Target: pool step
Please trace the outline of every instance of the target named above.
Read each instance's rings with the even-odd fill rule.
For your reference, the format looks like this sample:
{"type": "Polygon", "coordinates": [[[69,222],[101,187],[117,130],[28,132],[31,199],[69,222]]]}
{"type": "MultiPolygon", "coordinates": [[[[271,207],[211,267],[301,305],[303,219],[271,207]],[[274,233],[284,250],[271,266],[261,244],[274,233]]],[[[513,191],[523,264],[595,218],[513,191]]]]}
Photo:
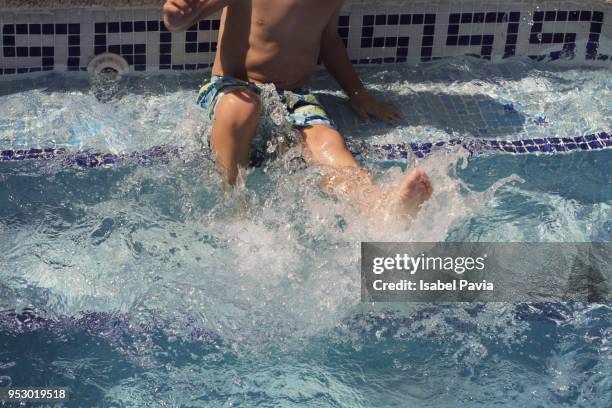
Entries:
{"type": "MultiPolygon", "coordinates": [[[[467,140],[454,139],[432,143],[410,143],[375,145],[364,144],[362,148],[353,149],[356,155],[365,155],[382,160],[402,160],[412,156],[423,158],[435,151],[459,145],[469,151],[471,155],[494,154],[557,154],[568,153],[576,151],[587,151],[608,149],[612,148],[612,134],[608,132],[602,132],[571,138],[542,138],[505,141],[481,139],[467,140]]],[[[88,150],[75,152],[71,152],[64,148],[5,149],[0,154],[0,162],[35,160],[61,160],[64,165],[91,168],[118,164],[122,162],[133,163],[146,163],[156,159],[184,157],[188,154],[182,147],[157,146],[143,151],[120,154],[97,152],[88,150]]],[[[196,153],[191,152],[187,155],[209,159],[211,154],[207,151],[196,153]]]]}

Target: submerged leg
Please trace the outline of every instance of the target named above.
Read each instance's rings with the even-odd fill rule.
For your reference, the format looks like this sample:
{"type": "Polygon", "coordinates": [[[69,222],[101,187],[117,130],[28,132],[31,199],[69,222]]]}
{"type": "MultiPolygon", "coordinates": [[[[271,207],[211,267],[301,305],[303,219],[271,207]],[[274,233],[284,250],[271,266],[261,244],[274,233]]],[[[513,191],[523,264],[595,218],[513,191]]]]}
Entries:
{"type": "Polygon", "coordinates": [[[368,171],[360,167],[347,147],[339,132],[322,124],[301,129],[302,136],[308,148],[313,162],[327,166],[322,172],[322,187],[327,191],[337,196],[348,200],[364,212],[369,212],[383,205],[400,214],[415,216],[421,204],[431,197],[432,189],[428,176],[421,170],[416,169],[409,172],[397,186],[387,189],[383,189],[374,182],[368,171]]]}

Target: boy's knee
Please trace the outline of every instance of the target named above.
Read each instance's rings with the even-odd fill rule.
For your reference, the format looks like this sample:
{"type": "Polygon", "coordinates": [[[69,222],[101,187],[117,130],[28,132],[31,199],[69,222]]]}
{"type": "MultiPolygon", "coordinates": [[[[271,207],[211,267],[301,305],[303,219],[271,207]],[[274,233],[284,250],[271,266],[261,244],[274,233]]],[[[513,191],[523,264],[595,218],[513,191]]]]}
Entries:
{"type": "Polygon", "coordinates": [[[337,130],[326,126],[320,125],[322,126],[315,126],[309,129],[305,129],[303,133],[306,143],[311,149],[321,150],[325,150],[329,148],[343,148],[346,146],[343,138],[337,130]]]}
{"type": "Polygon", "coordinates": [[[238,91],[225,94],[218,103],[215,114],[215,121],[220,120],[230,125],[241,126],[252,123],[257,123],[259,120],[262,106],[259,96],[252,92],[248,91],[238,91]]]}

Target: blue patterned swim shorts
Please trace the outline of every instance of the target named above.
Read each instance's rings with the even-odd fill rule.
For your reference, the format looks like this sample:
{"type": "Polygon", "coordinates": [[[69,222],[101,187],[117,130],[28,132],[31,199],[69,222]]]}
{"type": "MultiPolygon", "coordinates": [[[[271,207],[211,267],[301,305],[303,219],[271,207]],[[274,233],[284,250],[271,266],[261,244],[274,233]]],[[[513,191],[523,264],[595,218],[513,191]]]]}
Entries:
{"type": "MultiPolygon", "coordinates": [[[[301,128],[316,125],[324,125],[335,129],[335,126],[325,110],[316,97],[307,87],[295,90],[286,90],[279,88],[276,89],[281,101],[285,106],[287,110],[287,119],[295,128],[301,128]]],[[[234,91],[245,90],[249,90],[259,95],[261,91],[257,84],[227,76],[222,77],[218,76],[212,76],[210,81],[202,86],[198,93],[197,103],[203,108],[207,110],[210,117],[213,119],[217,104],[223,95],[234,91]]]]}

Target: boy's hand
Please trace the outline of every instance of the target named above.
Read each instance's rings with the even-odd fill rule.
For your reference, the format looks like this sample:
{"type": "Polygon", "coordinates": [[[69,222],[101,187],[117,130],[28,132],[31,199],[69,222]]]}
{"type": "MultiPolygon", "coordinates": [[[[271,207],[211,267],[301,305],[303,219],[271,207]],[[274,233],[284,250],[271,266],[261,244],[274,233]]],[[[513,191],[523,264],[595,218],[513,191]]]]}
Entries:
{"type": "Polygon", "coordinates": [[[189,13],[198,5],[202,3],[206,2],[206,0],[167,0],[163,6],[163,10],[165,14],[176,16],[183,16],[189,13]]]}
{"type": "Polygon", "coordinates": [[[353,94],[349,101],[350,106],[353,110],[362,120],[367,121],[372,117],[394,124],[399,124],[404,117],[400,109],[395,104],[377,99],[364,91],[353,94]]]}

